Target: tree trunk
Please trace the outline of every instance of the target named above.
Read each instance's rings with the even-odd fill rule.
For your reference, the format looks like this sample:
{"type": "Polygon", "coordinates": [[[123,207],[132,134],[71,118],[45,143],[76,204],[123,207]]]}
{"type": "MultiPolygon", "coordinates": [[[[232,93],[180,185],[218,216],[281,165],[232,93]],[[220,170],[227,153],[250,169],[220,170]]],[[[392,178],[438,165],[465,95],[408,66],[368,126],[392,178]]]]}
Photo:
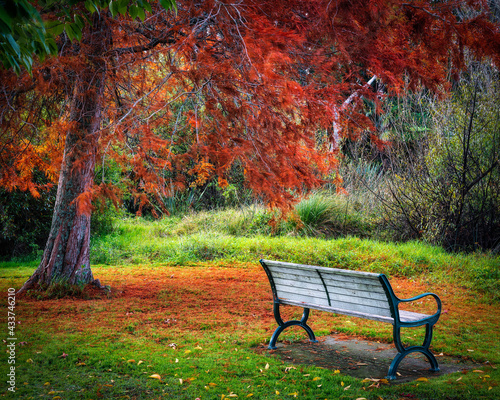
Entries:
{"type": "Polygon", "coordinates": [[[84,285],[93,282],[100,286],[99,281],[95,281],[91,270],[89,253],[91,212],[89,199],[93,185],[104,88],[106,75],[106,65],[103,57],[107,49],[110,36],[105,22],[96,14],[92,26],[89,26],[82,41],[86,49],[91,49],[87,54],[85,66],[77,72],[69,116],[70,128],[66,135],[65,146],[51,228],[40,265],[19,291],[21,293],[33,288],[45,289],[51,285],[57,283],[72,285],[84,285]]]}

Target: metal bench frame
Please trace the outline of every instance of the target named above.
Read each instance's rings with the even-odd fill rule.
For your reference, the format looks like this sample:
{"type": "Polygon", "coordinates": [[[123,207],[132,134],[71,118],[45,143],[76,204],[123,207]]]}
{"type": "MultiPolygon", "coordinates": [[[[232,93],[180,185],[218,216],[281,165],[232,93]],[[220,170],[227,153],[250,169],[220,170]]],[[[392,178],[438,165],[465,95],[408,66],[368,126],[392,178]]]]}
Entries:
{"type": "MultiPolygon", "coordinates": [[[[279,298],[272,272],[265,263],[276,263],[268,260],[259,260],[267,275],[273,292],[273,313],[278,325],[271,338],[268,348],[272,350],[276,349],[276,342],[280,334],[287,328],[291,326],[300,326],[305,330],[311,342],[317,342],[313,331],[307,323],[311,308],[331,312],[363,318],[372,319],[393,324],[393,340],[398,353],[394,358],[389,368],[387,379],[396,379],[396,372],[401,361],[409,354],[416,352],[422,353],[429,361],[431,366],[430,371],[437,372],[439,368],[437,360],[429,349],[432,339],[433,327],[440,317],[441,311],[441,300],[435,293],[426,293],[407,299],[401,299],[396,296],[385,274],[378,274],[378,279],[386,294],[392,318],[383,318],[359,312],[336,309],[332,305],[329,292],[323,278],[328,272],[327,268],[279,262],[281,268],[287,265],[315,270],[323,283],[329,306],[323,306],[312,303],[293,301],[279,298]],[[432,296],[437,304],[437,311],[434,315],[418,314],[399,310],[399,304],[418,300],[427,296],[432,296]],[[425,337],[422,345],[405,347],[401,340],[401,327],[417,327],[425,325],[425,337]],[[284,322],[280,313],[280,305],[286,305],[303,307],[303,314],[301,320],[292,320],[284,322]],[[422,318],[404,321],[401,320],[401,316],[422,316],[422,318]]],[[[347,274],[356,272],[338,269],[334,270],[347,274]]]]}

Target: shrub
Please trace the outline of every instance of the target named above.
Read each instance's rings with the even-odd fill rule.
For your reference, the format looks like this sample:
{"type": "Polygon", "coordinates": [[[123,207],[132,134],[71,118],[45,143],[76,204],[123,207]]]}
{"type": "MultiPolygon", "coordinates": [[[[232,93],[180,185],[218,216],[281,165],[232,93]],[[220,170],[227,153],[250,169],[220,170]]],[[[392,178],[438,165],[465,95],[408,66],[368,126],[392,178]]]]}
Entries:
{"type": "Polygon", "coordinates": [[[52,219],[52,215],[55,199],[56,187],[47,191],[40,191],[40,198],[35,198],[28,192],[15,191],[9,192],[3,189],[0,190],[0,257],[7,259],[16,258],[36,258],[43,249],[49,233],[52,219]]]}
{"type": "Polygon", "coordinates": [[[500,166],[498,156],[500,145],[500,95],[499,72],[490,66],[472,63],[467,74],[463,76],[450,100],[435,105],[432,129],[416,148],[411,148],[402,141],[390,151],[392,178],[389,186],[390,196],[385,202],[386,222],[395,230],[397,239],[421,238],[452,250],[500,249],[500,166]]]}

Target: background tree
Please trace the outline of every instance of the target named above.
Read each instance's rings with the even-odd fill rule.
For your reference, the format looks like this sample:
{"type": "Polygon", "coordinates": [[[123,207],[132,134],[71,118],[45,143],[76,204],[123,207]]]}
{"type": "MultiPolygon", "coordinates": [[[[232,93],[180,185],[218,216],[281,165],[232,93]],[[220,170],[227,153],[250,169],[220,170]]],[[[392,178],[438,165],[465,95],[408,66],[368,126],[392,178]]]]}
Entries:
{"type": "Polygon", "coordinates": [[[499,28],[491,21],[484,2],[467,1],[465,5],[478,10],[472,19],[460,19],[456,11],[465,2],[393,1],[217,1],[177,1],[177,14],[169,13],[154,3],[112,2],[110,8],[98,11],[88,3],[75,2],[68,14],[57,1],[39,14],[55,29],[63,28],[57,38],[58,56],[33,65],[32,76],[2,71],[2,131],[0,161],[2,166],[0,184],[9,189],[20,188],[37,195],[43,187],[33,182],[33,171],[40,171],[59,184],[51,231],[40,266],[21,290],[58,282],[85,284],[93,281],[88,253],[92,200],[101,194],[117,201],[117,188],[108,183],[104,169],[99,183],[94,182],[95,165],[121,165],[123,174],[134,184],[128,188],[142,207],[152,195],[160,204],[175,192],[216,179],[221,187],[227,186],[232,166],[242,168],[247,186],[273,206],[286,210],[299,194],[325,183],[325,178],[336,166],[335,135],[316,140],[318,133],[336,128],[336,132],[353,138],[374,126],[362,111],[365,100],[380,102],[380,96],[367,82],[375,75],[391,93],[398,93],[407,82],[411,88],[423,84],[434,90],[444,90],[447,76],[464,67],[463,49],[469,47],[479,58],[489,54],[499,64],[499,28]],[[81,27],[81,42],[78,33],[72,24],[81,27]]]}

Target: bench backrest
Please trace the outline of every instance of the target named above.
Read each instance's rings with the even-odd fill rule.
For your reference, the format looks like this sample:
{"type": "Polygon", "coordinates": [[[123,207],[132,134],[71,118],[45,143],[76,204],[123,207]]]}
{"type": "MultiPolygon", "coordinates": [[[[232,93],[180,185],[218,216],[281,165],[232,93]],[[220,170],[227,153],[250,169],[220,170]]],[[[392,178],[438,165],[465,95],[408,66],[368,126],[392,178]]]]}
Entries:
{"type": "Polygon", "coordinates": [[[383,274],[329,268],[266,260],[259,260],[268,276],[273,293],[273,298],[283,304],[299,305],[298,303],[307,304],[307,308],[322,309],[349,315],[357,315],[366,318],[388,322],[392,322],[390,293],[392,290],[387,280],[383,274]]]}

